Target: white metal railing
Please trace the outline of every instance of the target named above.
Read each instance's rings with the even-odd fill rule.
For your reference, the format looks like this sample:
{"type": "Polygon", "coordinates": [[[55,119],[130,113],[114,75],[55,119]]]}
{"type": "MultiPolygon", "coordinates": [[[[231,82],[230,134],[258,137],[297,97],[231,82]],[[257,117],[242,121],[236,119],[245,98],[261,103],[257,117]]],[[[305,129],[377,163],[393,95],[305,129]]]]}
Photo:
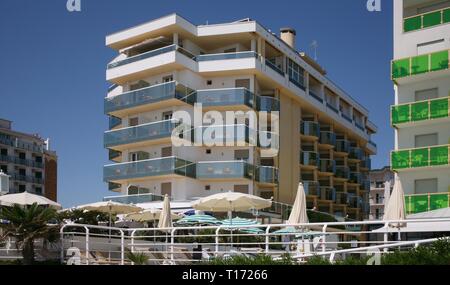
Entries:
{"type": "Polygon", "coordinates": [[[313,256],[328,256],[333,261],[337,255],[351,253],[365,254],[377,250],[383,250],[382,255],[393,250],[404,249],[432,242],[437,239],[410,241],[401,241],[402,236],[399,229],[390,227],[403,223],[410,225],[421,223],[450,223],[450,218],[442,219],[395,221],[362,221],[302,224],[292,225],[282,224],[235,226],[176,227],[160,229],[154,228],[139,228],[133,229],[71,224],[65,225],[61,228],[61,262],[72,263],[74,259],[83,264],[118,264],[122,265],[133,263],[127,257],[127,252],[147,254],[149,264],[193,264],[219,257],[225,258],[235,255],[254,256],[258,254],[266,254],[275,259],[280,258],[285,254],[289,254],[294,260],[303,261],[313,256]],[[293,228],[309,230],[288,231],[293,228]],[[284,228],[285,232],[276,232],[284,228]]]}

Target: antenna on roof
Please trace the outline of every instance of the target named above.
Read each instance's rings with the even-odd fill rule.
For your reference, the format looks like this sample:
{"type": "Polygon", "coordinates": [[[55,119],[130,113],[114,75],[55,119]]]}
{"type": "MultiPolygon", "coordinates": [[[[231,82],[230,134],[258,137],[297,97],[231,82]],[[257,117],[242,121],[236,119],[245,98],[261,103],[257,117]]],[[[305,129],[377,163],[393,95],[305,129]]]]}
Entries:
{"type": "Polygon", "coordinates": [[[317,57],[317,53],[319,45],[318,44],[317,40],[313,40],[311,44],[310,43],[310,47],[314,50],[314,59],[316,62],[318,58],[317,57]]]}

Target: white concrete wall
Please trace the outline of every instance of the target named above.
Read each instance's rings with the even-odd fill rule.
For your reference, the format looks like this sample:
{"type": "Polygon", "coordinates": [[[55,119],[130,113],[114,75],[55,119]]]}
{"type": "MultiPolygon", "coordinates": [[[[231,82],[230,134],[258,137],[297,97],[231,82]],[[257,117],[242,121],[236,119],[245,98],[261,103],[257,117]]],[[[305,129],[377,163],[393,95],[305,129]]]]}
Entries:
{"type": "Polygon", "coordinates": [[[440,168],[432,167],[434,168],[412,170],[399,173],[398,177],[400,178],[403,187],[406,195],[412,194],[416,194],[415,191],[415,181],[425,179],[438,179],[438,192],[449,192],[450,188],[450,171],[448,167],[444,167],[440,168]]]}

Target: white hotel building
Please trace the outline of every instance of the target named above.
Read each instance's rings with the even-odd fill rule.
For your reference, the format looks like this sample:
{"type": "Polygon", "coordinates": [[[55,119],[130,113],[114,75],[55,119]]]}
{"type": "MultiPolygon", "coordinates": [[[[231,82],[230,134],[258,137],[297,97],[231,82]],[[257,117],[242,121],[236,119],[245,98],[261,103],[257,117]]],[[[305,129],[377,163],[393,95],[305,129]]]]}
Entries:
{"type": "Polygon", "coordinates": [[[406,196],[406,209],[408,214],[412,214],[449,207],[450,175],[449,147],[450,141],[449,99],[450,95],[450,77],[449,60],[450,38],[450,0],[394,0],[394,59],[392,63],[392,76],[395,86],[395,104],[391,109],[392,123],[396,132],[395,150],[391,156],[392,169],[396,172],[402,183],[406,196]]]}
{"type": "Polygon", "coordinates": [[[149,202],[159,195],[169,194],[174,201],[185,201],[225,191],[245,192],[289,204],[293,203],[299,182],[304,181],[309,207],[337,215],[360,219],[368,216],[370,156],[376,154],[376,146],[370,138],[378,129],[368,118],[370,112],[326,77],[325,70],[305,54],[297,52],[295,48],[295,31],[289,28],[283,29],[280,38],[255,21],[249,19],[223,24],[196,26],[178,15],[174,14],[106,36],[106,45],[118,52],[118,56],[107,65],[106,78],[112,85],[105,100],[105,112],[110,118],[110,130],[105,133],[105,146],[113,163],[104,167],[104,179],[109,185],[110,190],[125,196],[116,198],[121,201],[149,202]],[[172,121],[174,112],[182,110],[192,113],[194,103],[202,103],[204,113],[213,110],[222,112],[234,110],[279,112],[278,122],[280,127],[279,150],[276,157],[266,157],[264,148],[248,140],[248,134],[254,131],[246,124],[236,124],[235,130],[245,130],[244,136],[237,136],[236,141],[244,142],[245,146],[221,147],[173,147],[170,134],[177,123],[172,121]]]}

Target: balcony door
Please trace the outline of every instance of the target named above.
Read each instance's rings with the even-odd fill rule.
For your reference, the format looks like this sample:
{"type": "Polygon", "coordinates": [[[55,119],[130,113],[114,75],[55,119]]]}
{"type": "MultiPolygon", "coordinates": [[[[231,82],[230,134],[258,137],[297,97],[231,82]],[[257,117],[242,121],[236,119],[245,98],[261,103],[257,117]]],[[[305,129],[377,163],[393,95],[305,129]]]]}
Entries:
{"type": "Polygon", "coordinates": [[[161,186],[161,195],[163,196],[168,195],[170,198],[172,195],[172,183],[162,183],[161,186]]]}

